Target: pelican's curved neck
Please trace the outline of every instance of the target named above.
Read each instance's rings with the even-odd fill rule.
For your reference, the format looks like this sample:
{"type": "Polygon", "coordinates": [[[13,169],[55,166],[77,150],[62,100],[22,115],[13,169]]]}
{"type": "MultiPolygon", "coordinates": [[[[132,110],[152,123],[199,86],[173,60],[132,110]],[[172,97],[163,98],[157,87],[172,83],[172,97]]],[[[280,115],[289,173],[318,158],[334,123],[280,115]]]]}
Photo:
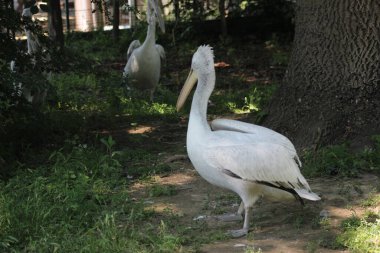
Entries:
{"type": "Polygon", "coordinates": [[[148,24],[147,36],[142,46],[143,47],[150,47],[155,45],[155,41],[156,23],[154,22],[152,22],[148,24]]]}
{"type": "Polygon", "coordinates": [[[212,73],[206,74],[202,74],[198,76],[198,82],[196,90],[193,97],[190,114],[189,123],[189,129],[193,128],[200,129],[207,131],[211,131],[210,127],[207,121],[207,110],[209,98],[213,90],[215,83],[215,71],[210,72],[212,73]]]}

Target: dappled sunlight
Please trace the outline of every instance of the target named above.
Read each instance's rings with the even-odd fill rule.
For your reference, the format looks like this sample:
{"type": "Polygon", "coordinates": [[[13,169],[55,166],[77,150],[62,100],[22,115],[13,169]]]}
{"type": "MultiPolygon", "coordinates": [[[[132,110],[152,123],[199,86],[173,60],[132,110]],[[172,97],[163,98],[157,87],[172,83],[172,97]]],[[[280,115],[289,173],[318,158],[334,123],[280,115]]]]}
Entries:
{"type": "Polygon", "coordinates": [[[248,76],[247,78],[246,76],[246,81],[249,83],[253,83],[257,81],[258,79],[254,76],[248,76]]]}
{"type": "Polygon", "coordinates": [[[216,62],[214,65],[215,68],[226,68],[231,66],[231,65],[223,61],[219,62],[216,62]]]}
{"type": "MultiPolygon", "coordinates": [[[[163,177],[159,176],[152,176],[149,180],[136,182],[130,186],[130,194],[134,197],[136,201],[140,201],[145,204],[145,210],[153,210],[156,212],[165,214],[168,212],[181,216],[187,215],[189,219],[185,222],[192,222],[192,216],[197,216],[199,211],[199,207],[201,204],[207,197],[207,193],[205,192],[201,194],[198,193],[199,187],[199,177],[195,175],[195,172],[186,170],[185,172],[172,174],[163,177]],[[167,186],[173,186],[176,192],[169,196],[164,196],[152,197],[150,191],[152,186],[164,187],[167,186]]],[[[208,184],[201,180],[201,183],[208,184]]]]}
{"type": "Polygon", "coordinates": [[[181,186],[183,186],[191,184],[196,179],[192,173],[186,172],[182,172],[184,173],[175,173],[164,177],[156,176],[152,176],[149,181],[145,182],[140,181],[133,183],[130,187],[131,193],[138,192],[139,192],[151,184],[154,183],[165,185],[173,185],[177,186],[179,190],[181,190],[181,186]]]}
{"type": "Polygon", "coordinates": [[[158,203],[154,203],[146,206],[145,209],[146,210],[152,210],[156,212],[157,213],[165,214],[169,212],[179,216],[183,216],[183,210],[177,206],[178,205],[171,203],[162,202],[158,203]]]}
{"type": "Polygon", "coordinates": [[[155,127],[149,126],[139,126],[135,127],[131,129],[125,130],[128,132],[126,133],[133,134],[142,134],[149,133],[156,129],[155,127]]]}

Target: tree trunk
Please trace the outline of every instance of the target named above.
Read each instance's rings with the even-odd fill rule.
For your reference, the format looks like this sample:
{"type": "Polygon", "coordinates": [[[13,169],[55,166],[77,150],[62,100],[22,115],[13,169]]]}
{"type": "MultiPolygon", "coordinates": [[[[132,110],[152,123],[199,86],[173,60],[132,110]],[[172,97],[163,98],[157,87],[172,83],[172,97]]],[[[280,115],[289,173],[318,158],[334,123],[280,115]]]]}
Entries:
{"type": "Polygon", "coordinates": [[[380,123],[380,30],[380,1],[374,0],[343,0],[339,1],[323,0],[297,0],[294,46],[289,65],[282,85],[273,98],[269,115],[264,123],[289,136],[299,146],[316,146],[337,143],[349,138],[357,147],[366,144],[370,136],[380,132],[380,123]]]}
{"type": "Polygon", "coordinates": [[[64,38],[61,13],[60,2],[59,0],[49,0],[48,3],[48,24],[49,38],[61,48],[63,48],[64,42],[64,38]]]}
{"type": "Polygon", "coordinates": [[[179,0],[174,0],[174,5],[175,19],[177,23],[180,22],[180,13],[179,0]]]}
{"type": "Polygon", "coordinates": [[[222,37],[226,37],[227,35],[227,27],[225,15],[225,0],[219,0],[219,9],[221,24],[221,31],[222,37]]]}
{"type": "Polygon", "coordinates": [[[116,41],[120,40],[119,39],[119,33],[120,15],[120,4],[119,0],[114,0],[113,3],[113,22],[112,20],[113,26],[113,39],[116,41]]]}

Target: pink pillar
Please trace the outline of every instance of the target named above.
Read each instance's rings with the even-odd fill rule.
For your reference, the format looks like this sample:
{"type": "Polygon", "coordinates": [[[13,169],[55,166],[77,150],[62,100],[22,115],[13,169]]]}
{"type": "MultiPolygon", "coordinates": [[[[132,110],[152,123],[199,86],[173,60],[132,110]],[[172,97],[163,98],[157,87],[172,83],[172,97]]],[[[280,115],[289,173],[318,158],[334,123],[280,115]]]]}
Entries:
{"type": "Polygon", "coordinates": [[[76,0],[74,1],[75,21],[75,30],[80,31],[89,31],[93,30],[92,6],[90,0],[76,0]]]}

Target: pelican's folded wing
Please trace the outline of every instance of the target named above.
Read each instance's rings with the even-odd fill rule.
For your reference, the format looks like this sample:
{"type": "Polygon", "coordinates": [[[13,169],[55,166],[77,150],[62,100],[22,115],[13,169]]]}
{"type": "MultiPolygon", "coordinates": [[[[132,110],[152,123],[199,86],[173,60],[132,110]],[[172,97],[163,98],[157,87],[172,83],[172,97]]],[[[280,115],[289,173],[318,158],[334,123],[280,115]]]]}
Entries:
{"type": "Polygon", "coordinates": [[[133,41],[132,41],[128,49],[127,54],[127,62],[135,49],[141,46],[141,44],[139,40],[135,40],[133,41]]]}
{"type": "Polygon", "coordinates": [[[233,145],[208,148],[204,154],[206,158],[205,160],[209,162],[211,166],[219,169],[227,175],[247,181],[255,182],[272,186],[279,188],[293,189],[298,192],[297,190],[303,190],[312,193],[306,180],[301,173],[295,155],[282,145],[270,143],[260,142],[255,144],[233,145]]]}
{"type": "Polygon", "coordinates": [[[161,65],[165,65],[166,63],[166,54],[164,49],[161,45],[157,44],[155,46],[158,53],[159,53],[161,60],[164,63],[161,65]]]}
{"type": "Polygon", "coordinates": [[[218,130],[230,131],[246,133],[257,135],[254,141],[262,139],[268,142],[285,146],[290,151],[296,154],[296,158],[298,163],[301,168],[302,164],[298,156],[295,148],[291,141],[288,138],[277,132],[268,128],[248,123],[236,120],[226,119],[214,119],[210,124],[213,131],[220,131],[218,130]]]}

